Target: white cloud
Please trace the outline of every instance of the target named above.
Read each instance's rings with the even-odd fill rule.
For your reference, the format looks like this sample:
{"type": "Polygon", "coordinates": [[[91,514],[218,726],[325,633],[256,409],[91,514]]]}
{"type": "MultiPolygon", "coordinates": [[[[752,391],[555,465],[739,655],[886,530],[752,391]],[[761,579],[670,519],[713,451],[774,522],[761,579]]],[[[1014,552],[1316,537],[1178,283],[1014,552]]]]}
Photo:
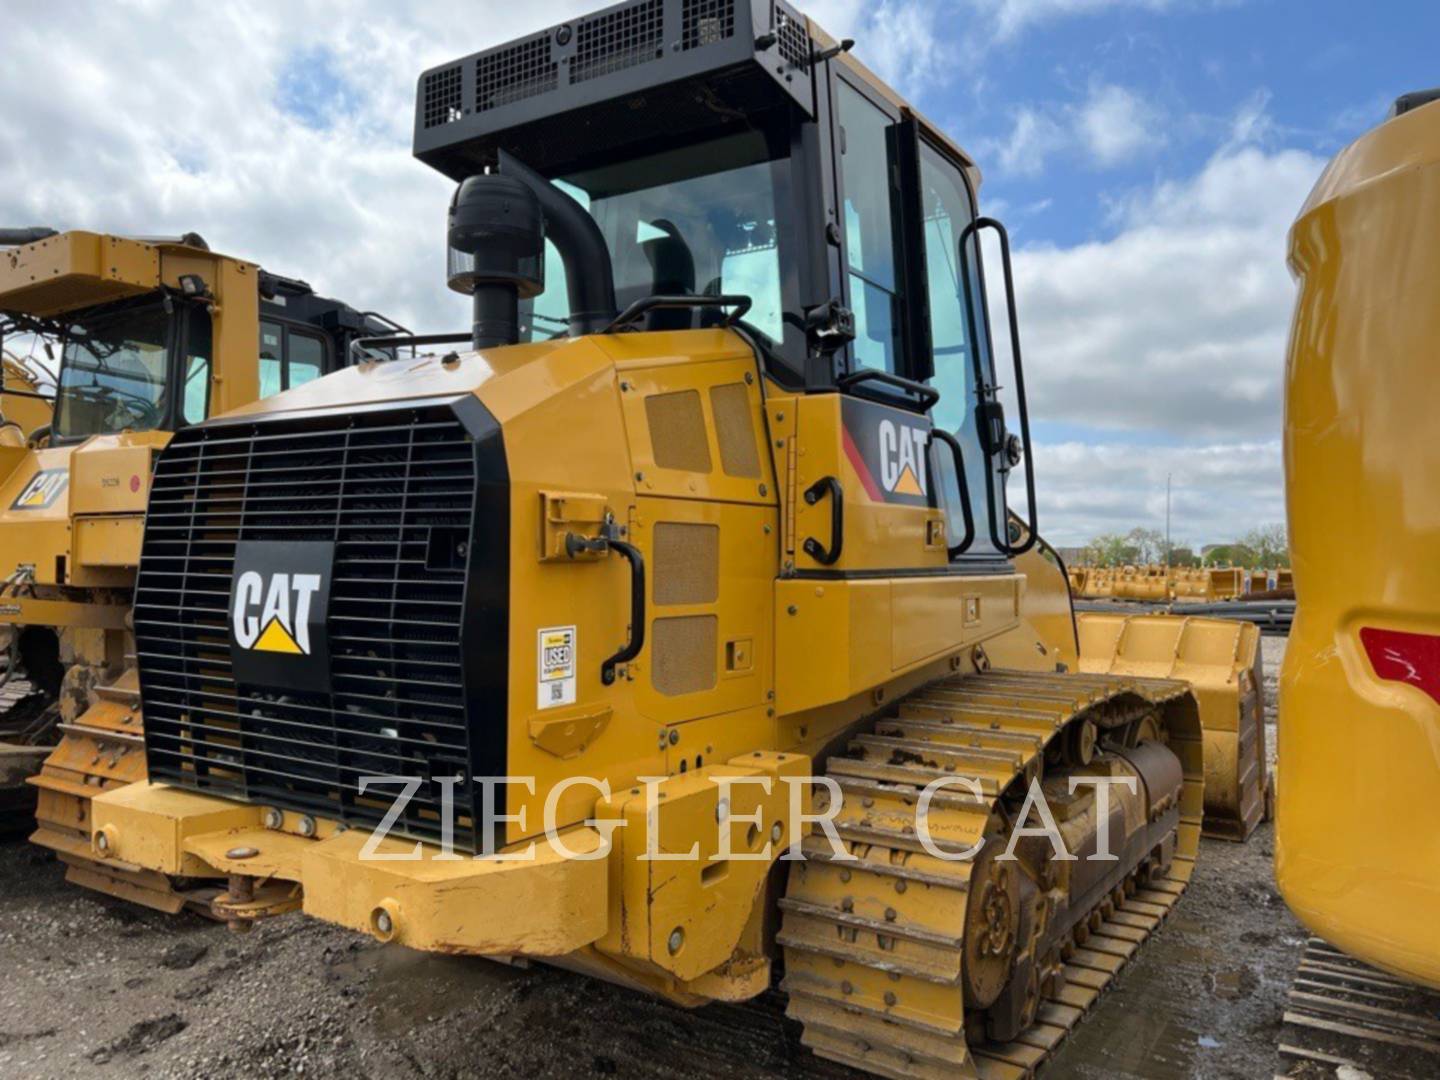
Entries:
{"type": "Polygon", "coordinates": [[[453,5],[398,6],[377,2],[338,9],[314,1],[291,4],[283,18],[258,16],[251,8],[203,5],[178,10],[158,4],[96,4],[83,10],[48,3],[12,4],[6,11],[6,62],[0,69],[0,156],[8,163],[0,198],[0,222],[95,228],[134,233],[200,231],[217,250],[258,261],[276,272],[302,276],[322,291],[429,330],[465,326],[465,301],[444,286],[444,215],[451,182],[409,157],[416,79],[422,69],[594,7],[580,0],[536,0],[521,7],[488,4],[485,19],[456,23],[453,5]]]}
{"type": "MultiPolygon", "coordinates": [[[[152,233],[198,230],[218,249],[309,280],[319,289],[429,331],[466,326],[466,304],[444,285],[443,224],[451,183],[409,157],[415,78],[424,68],[591,9],[595,0],[535,0],[522,7],[486,4],[485,19],[456,24],[453,4],[430,3],[403,9],[373,0],[341,10],[316,2],[294,3],[284,19],[256,18],[250,9],[192,5],[180,19],[172,8],[151,4],[97,4],[79,21],[70,6],[16,2],[7,7],[6,63],[0,67],[0,155],[7,179],[0,191],[0,222],[152,233]]],[[[1239,463],[1248,455],[1275,455],[1280,367],[1292,292],[1283,264],[1284,231],[1321,163],[1307,153],[1263,151],[1245,142],[1266,127],[1262,99],[1258,108],[1236,122],[1233,141],[1194,177],[1162,184],[1116,204],[1113,239],[1067,248],[1033,245],[1017,251],[1016,271],[1035,413],[1055,423],[1162,430],[1239,463]]],[[[814,13],[836,33],[859,37],[858,54],[907,88],[942,77],[939,4],[821,0],[814,13]]],[[[1162,453],[1101,438],[1097,447],[1038,447],[1042,492],[1050,524],[1075,531],[1133,477],[1135,461],[1157,462],[1162,453]]],[[[1089,7],[1061,1],[1025,6],[990,4],[1012,30],[1089,7]]],[[[1013,163],[1053,154],[1055,133],[1040,113],[1009,151],[1013,163]]],[[[1106,148],[1136,145],[1124,124],[1104,128],[1106,148]]],[[[1176,451],[1177,486],[1194,450],[1176,451]]]]}
{"type": "Polygon", "coordinates": [[[1098,85],[1092,87],[1086,101],[1078,109],[1078,130],[1091,157],[1099,164],[1108,167],[1117,165],[1130,159],[1146,148],[1156,148],[1165,141],[1158,127],[1158,112],[1134,92],[1116,85],[1098,85]]]}
{"type": "Polygon", "coordinates": [[[977,6],[988,13],[991,20],[995,37],[1003,41],[1015,39],[1032,26],[1057,19],[1099,14],[1114,9],[1126,8],[1154,12],[1159,12],[1201,5],[1213,6],[1229,0],[1198,0],[978,0],[977,6]]]}
{"type": "Polygon", "coordinates": [[[1091,445],[1040,446],[1036,456],[1041,498],[1055,542],[1087,540],[1087,531],[1143,522],[1136,491],[1172,470],[1214,522],[1195,540],[1211,540],[1283,516],[1278,444],[1284,352],[1294,292],[1284,261],[1287,229],[1324,164],[1311,153],[1224,147],[1191,178],[1164,182],[1121,204],[1118,232],[1110,239],[1063,247],[1035,243],[1015,253],[1015,274],[1032,416],[1066,431],[1081,428],[1100,432],[1091,445]]]}
{"type": "Polygon", "coordinates": [[[1130,89],[1112,84],[1093,82],[1082,100],[1066,104],[1024,105],[1013,111],[1013,125],[1007,137],[980,143],[981,156],[991,156],[1003,174],[1015,177],[1031,177],[1042,173],[1050,158],[1059,153],[1074,153],[1098,168],[1113,168],[1165,147],[1164,111],[1130,89]]]}
{"type": "Polygon", "coordinates": [[[1000,169],[1010,176],[1036,176],[1042,172],[1050,156],[1065,147],[1069,141],[1069,133],[1054,119],[1041,110],[1027,106],[1016,110],[1014,125],[1009,136],[997,144],[991,144],[983,149],[992,149],[1000,169]]]}
{"type": "Polygon", "coordinates": [[[855,39],[855,56],[907,96],[914,98],[935,85],[943,84],[953,71],[954,28],[940,24],[941,5],[920,0],[814,0],[802,5],[802,10],[834,37],[855,39]]]}
{"type": "Polygon", "coordinates": [[[1177,447],[1140,447],[1116,443],[1094,444],[1071,442],[1037,446],[1036,455],[1042,532],[1053,545],[1080,546],[1101,533],[1126,532],[1138,526],[1164,531],[1166,476],[1174,477],[1170,511],[1173,542],[1198,546],[1235,539],[1263,524],[1283,520],[1281,450],[1278,439],[1177,447]]]}

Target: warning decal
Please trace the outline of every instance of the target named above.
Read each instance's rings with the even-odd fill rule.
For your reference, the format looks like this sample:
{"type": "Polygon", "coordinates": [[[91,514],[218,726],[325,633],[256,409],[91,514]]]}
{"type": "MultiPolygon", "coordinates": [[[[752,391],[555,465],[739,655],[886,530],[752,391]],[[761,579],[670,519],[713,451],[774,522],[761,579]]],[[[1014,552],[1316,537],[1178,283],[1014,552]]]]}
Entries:
{"type": "Polygon", "coordinates": [[[540,629],[538,633],[538,693],[537,707],[541,710],[576,703],[577,630],[575,626],[540,629]]]}

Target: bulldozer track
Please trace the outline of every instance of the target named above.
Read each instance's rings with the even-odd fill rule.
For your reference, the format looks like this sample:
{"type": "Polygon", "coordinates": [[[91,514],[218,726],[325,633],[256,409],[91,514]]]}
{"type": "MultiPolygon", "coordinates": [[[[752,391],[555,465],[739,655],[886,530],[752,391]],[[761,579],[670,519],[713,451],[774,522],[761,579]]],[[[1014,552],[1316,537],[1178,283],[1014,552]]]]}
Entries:
{"type": "Polygon", "coordinates": [[[788,1014],[803,1025],[803,1042],[820,1056],[880,1075],[901,1078],[975,1076],[988,1080],[1016,1080],[1032,1076],[1096,1003],[1148,936],[1166,920],[1190,879],[1199,843],[1203,797],[1202,747],[1198,722],[1167,720],[1167,743],[1180,759],[1184,776],[1173,860],[1161,869],[1146,860],[1128,874],[1123,887],[1089,910],[1063,956],[1063,979],[1050,979],[1033,1023],[1010,1043],[967,1042],[964,983],[967,951],[979,946],[965,937],[969,884],[975,862],[935,858],[918,840],[919,792],[938,777],[965,777],[979,784],[981,799],[952,786],[937,793],[929,808],[929,833],[940,852],[965,850],[991,828],[1002,796],[1042,773],[1047,746],[1099,711],[1138,707],[1167,710],[1190,701],[1186,683],[1171,680],[1006,671],[954,677],[931,684],[906,698],[852,740],[849,757],[832,757],[826,766],[843,799],[834,823],[849,859],[837,859],[826,837],[815,835],[805,841],[806,860],[793,866],[781,908],[788,1014]]]}
{"type": "Polygon", "coordinates": [[[96,688],[92,706],[73,722],[58,724],[60,742],[29,782],[39,789],[35,831],[30,838],[33,843],[52,850],[66,866],[68,882],[171,914],[187,908],[208,916],[211,899],[222,891],[210,884],[178,883],[157,872],[111,859],[97,860],[90,849],[91,801],[96,794],[146,779],[143,728],[137,672],[133,665],[111,684],[96,688]]]}

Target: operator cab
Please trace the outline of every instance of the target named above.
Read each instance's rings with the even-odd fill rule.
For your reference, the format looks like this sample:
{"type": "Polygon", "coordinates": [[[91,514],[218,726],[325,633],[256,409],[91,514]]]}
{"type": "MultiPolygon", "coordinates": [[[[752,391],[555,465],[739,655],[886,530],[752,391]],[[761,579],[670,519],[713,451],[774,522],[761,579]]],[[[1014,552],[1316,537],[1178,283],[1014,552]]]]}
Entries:
{"type": "MultiPolygon", "coordinates": [[[[660,297],[694,299],[696,304],[651,306],[622,329],[675,330],[734,324],[757,346],[769,376],[785,388],[866,398],[921,414],[959,441],[960,456],[937,446],[929,456],[952,536],[965,535],[968,501],[973,539],[958,557],[971,573],[1028,549],[1035,534],[1032,493],[1028,527],[1015,532],[1007,520],[1004,481],[1029,444],[1022,401],[1022,439],[1008,436],[996,394],[978,229],[1000,225],[977,216],[978,171],[969,157],[848,54],[849,42],[838,43],[783,2],[687,4],[677,13],[655,0],[634,1],[429,70],[420,79],[415,132],[416,156],[458,181],[520,162],[570,197],[595,221],[608,249],[616,311],[660,297]],[[739,296],[751,301],[743,313],[731,302],[739,296]]],[[[575,268],[547,239],[543,291],[519,305],[520,340],[533,341],[577,333],[575,268]]]]}
{"type": "MultiPolygon", "coordinates": [[[[171,290],[157,290],[141,296],[57,316],[52,329],[61,345],[51,443],[75,443],[95,435],[156,430],[173,431],[205,419],[211,414],[213,336],[210,306],[171,290]]],[[[351,341],[394,326],[382,317],[361,313],[338,300],[317,296],[306,283],[260,272],[259,393],[262,398],[302,384],[345,366],[351,341]]]]}

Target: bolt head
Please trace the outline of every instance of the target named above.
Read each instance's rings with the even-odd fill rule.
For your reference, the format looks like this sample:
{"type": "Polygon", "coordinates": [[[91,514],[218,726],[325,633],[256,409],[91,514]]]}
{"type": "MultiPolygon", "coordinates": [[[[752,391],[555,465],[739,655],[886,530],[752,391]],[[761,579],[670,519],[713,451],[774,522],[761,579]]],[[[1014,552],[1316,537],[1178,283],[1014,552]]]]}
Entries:
{"type": "Polygon", "coordinates": [[[99,851],[104,852],[108,852],[110,845],[109,837],[103,832],[96,835],[96,846],[99,851]]]}
{"type": "Polygon", "coordinates": [[[309,815],[303,815],[298,822],[298,830],[301,835],[305,837],[311,837],[315,836],[317,829],[317,825],[315,819],[309,815]]]}
{"type": "Polygon", "coordinates": [[[267,829],[276,830],[280,829],[283,824],[283,814],[279,809],[273,808],[269,808],[264,812],[263,819],[263,824],[267,829]]]}
{"type": "Polygon", "coordinates": [[[670,933],[667,945],[668,950],[671,955],[677,954],[683,945],[684,941],[684,932],[682,928],[677,927],[670,933]]]}
{"type": "Polygon", "coordinates": [[[778,844],[781,837],[785,835],[785,826],[781,824],[777,820],[770,830],[770,842],[773,844],[778,844]]]}
{"type": "Polygon", "coordinates": [[[225,858],[233,860],[243,860],[253,858],[259,854],[259,850],[253,847],[237,847],[228,850],[225,854],[225,858]]]}
{"type": "Polygon", "coordinates": [[[376,928],[381,934],[388,935],[393,931],[393,921],[389,913],[382,909],[376,914],[375,923],[376,928]]]}

